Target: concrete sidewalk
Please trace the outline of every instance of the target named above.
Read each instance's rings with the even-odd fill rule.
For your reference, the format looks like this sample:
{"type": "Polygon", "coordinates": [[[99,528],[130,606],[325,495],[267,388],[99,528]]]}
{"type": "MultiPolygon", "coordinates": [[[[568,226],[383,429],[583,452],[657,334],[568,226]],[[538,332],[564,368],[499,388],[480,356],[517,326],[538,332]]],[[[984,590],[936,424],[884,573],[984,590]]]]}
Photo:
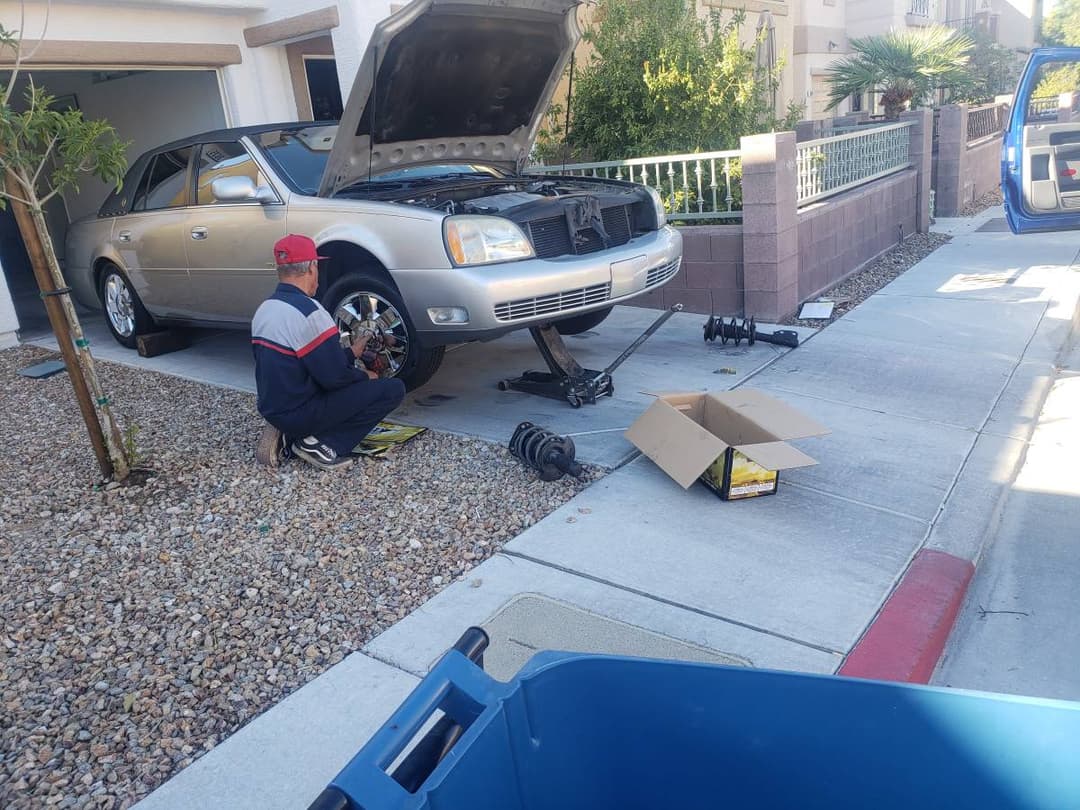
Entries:
{"type": "Polygon", "coordinates": [[[1075,625],[1080,606],[1080,479],[1076,473],[1080,449],[1080,345],[1074,342],[1044,406],[1024,464],[1005,505],[1000,526],[979,567],[966,604],[933,682],[939,685],[1080,701],[1077,662],[1080,658],[1080,638],[1075,625]]]}
{"type": "MultiPolygon", "coordinates": [[[[955,239],[833,325],[749,376],[746,382],[793,404],[834,429],[830,436],[798,443],[821,465],[785,474],[777,496],[726,504],[698,485],[685,492],[645,458],[633,459],[509,543],[503,553],[481,565],[339,665],[246,727],[151,795],[140,807],[303,807],[346,761],[345,750],[359,745],[469,624],[486,625],[493,636],[489,667],[497,677],[510,676],[529,649],[551,647],[720,661],[750,666],[834,673],[863,636],[918,552],[932,548],[974,562],[996,522],[1051,380],[1058,354],[1073,329],[1080,288],[1080,234],[1017,238],[993,229],[994,210],[973,221],[950,223],[955,239]],[[308,713],[319,718],[305,728],[295,720],[308,713]]],[[[662,380],[665,388],[720,387],[703,364],[689,380],[662,380]]]]}

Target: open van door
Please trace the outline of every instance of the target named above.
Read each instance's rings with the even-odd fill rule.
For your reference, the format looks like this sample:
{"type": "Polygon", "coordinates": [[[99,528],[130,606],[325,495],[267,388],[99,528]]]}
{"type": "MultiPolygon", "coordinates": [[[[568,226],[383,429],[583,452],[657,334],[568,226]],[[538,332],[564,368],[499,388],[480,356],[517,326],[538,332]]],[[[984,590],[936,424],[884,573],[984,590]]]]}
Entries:
{"type": "Polygon", "coordinates": [[[1002,189],[1007,220],[1013,233],[1023,233],[1080,229],[1080,48],[1056,47],[1037,49],[1031,53],[1017,88],[1004,137],[1002,157],[1002,189]]]}

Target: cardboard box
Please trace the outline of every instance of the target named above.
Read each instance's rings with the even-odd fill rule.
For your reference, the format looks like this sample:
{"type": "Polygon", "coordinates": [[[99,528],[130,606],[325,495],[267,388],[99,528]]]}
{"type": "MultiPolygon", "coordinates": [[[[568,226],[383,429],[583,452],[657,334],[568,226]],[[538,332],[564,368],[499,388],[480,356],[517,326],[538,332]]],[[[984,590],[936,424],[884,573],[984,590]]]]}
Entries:
{"type": "Polygon", "coordinates": [[[699,479],[725,501],[776,493],[779,482],[779,471],[814,465],[817,461],[788,444],[788,440],[828,434],[830,430],[786,404],[758,390],[741,388],[717,393],[660,394],[624,436],[685,489],[699,479]]]}

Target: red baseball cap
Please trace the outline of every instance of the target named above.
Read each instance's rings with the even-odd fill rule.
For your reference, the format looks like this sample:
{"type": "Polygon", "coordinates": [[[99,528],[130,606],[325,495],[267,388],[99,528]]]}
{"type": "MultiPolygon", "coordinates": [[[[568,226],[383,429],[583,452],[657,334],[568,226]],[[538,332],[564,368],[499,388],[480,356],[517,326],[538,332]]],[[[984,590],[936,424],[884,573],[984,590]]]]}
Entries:
{"type": "Polygon", "coordinates": [[[316,245],[311,238],[301,235],[289,234],[277,241],[274,246],[274,253],[276,264],[281,265],[328,259],[329,257],[318,255],[316,245]]]}

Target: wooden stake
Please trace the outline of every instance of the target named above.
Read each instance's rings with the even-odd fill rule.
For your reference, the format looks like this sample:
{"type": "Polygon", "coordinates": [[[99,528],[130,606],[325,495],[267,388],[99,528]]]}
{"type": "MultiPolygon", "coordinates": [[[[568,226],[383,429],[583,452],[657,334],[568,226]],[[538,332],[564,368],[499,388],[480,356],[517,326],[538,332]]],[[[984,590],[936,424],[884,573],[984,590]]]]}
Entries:
{"type": "MultiPolygon", "coordinates": [[[[72,384],[80,411],[86,424],[102,476],[108,479],[114,471],[105,438],[91,394],[77,357],[67,318],[58,295],[54,294],[57,288],[47,265],[45,253],[30,210],[22,203],[8,199],[12,209],[28,254],[35,278],[42,295],[48,317],[72,384]]],[[[9,188],[20,188],[9,171],[6,181],[9,188]]]]}

